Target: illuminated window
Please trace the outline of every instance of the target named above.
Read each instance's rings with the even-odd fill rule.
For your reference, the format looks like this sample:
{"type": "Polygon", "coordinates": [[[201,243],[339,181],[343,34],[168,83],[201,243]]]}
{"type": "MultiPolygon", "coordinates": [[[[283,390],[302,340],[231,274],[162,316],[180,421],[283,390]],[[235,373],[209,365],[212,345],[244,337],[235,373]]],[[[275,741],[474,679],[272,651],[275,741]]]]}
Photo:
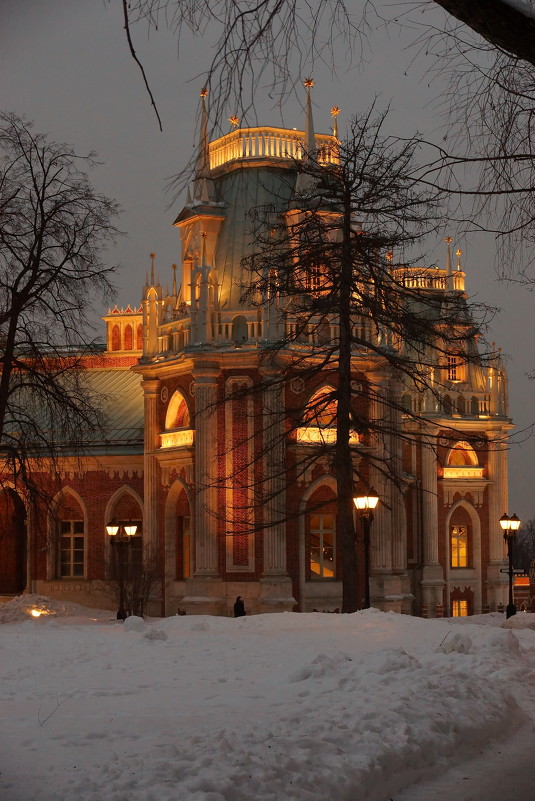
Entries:
{"type": "Polygon", "coordinates": [[[447,363],[446,367],[447,371],[447,380],[451,382],[459,382],[464,380],[464,366],[461,357],[456,354],[447,356],[447,363]]]}
{"type": "Polygon", "coordinates": [[[312,578],[335,578],[336,574],[336,552],[335,517],[331,514],[320,514],[318,515],[310,515],[309,519],[310,525],[310,541],[309,558],[310,570],[312,578]]]}
{"type": "Polygon", "coordinates": [[[450,534],[451,554],[451,567],[454,568],[468,567],[468,538],[467,527],[463,525],[456,526],[452,526],[450,534]]]}
{"type": "Polygon", "coordinates": [[[458,599],[460,600],[452,600],[452,617],[461,617],[468,616],[469,612],[468,607],[468,600],[458,599]]]}
{"type": "Polygon", "coordinates": [[[60,577],[65,578],[84,578],[85,550],[84,524],[83,520],[70,520],[68,521],[62,521],[60,527],[60,577]]]}

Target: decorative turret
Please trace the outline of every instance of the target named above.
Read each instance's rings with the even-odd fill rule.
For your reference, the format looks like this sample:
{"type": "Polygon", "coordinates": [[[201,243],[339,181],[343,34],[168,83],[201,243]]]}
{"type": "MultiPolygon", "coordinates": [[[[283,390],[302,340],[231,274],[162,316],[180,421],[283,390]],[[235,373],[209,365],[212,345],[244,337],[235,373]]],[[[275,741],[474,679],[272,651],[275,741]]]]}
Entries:
{"type": "Polygon", "coordinates": [[[155,254],[151,252],[150,257],[151,261],[150,280],[147,274],[146,284],[143,288],[143,298],[142,302],[143,314],[143,353],[144,357],[152,357],[158,354],[159,350],[158,339],[158,327],[161,321],[162,305],[162,288],[159,281],[155,281],[154,268],[155,254]]]}

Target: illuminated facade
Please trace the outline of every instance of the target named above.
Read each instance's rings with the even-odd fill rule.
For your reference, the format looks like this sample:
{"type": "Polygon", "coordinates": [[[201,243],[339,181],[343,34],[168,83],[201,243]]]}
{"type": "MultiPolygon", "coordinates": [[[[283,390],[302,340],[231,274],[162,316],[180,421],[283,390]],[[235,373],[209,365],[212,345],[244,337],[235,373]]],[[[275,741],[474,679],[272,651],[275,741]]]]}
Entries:
{"type": "MultiPolygon", "coordinates": [[[[336,160],[336,136],[314,134],[310,109],[305,132],[270,127],[237,129],[209,144],[203,102],[199,155],[187,201],[175,221],[181,243],[179,286],[174,265],[170,291],[155,280],[154,255],[139,308],[112,309],[106,317],[107,349],[87,364],[93,386],[108,396],[109,437],[91,444],[85,457],[65,459],[55,504],[60,533],[49,512],[40,527],[25,509],[24,495],[15,488],[4,492],[0,511],[8,538],[4,538],[0,593],[31,591],[113,609],[109,588],[110,545],[104,528],[109,520],[137,522],[133,552],[157,555],[158,580],[152,592],[151,613],[173,615],[179,608],[189,613],[230,614],[236,595],[243,596],[248,612],[335,610],[341,606],[341,567],[336,535],[336,484],[328,466],[292,478],[291,467],[298,450],[333,440],[334,430],[327,420],[304,420],[291,440],[284,443],[285,410],[322,390],[308,387],[298,377],[283,393],[267,386],[262,396],[243,393],[222,404],[229,390],[258,384],[263,368],[258,355],[280,322],[272,320],[269,309],[242,303],[248,276],[241,263],[248,247],[247,216],[250,209],[277,199],[289,200],[296,176],[291,167],[311,138],[326,161],[336,160]],[[263,507],[255,505],[254,476],[267,474],[267,454],[289,468],[286,482],[272,488],[276,503],[263,507]],[[260,423],[265,409],[280,423],[266,431],[260,423]]],[[[505,372],[498,354],[488,367],[463,362],[453,353],[447,362],[447,391],[441,399],[404,393],[402,403],[421,412],[422,428],[399,412],[396,425],[411,434],[399,452],[405,487],[403,493],[377,473],[372,480],[381,500],[373,524],[371,554],[371,603],[382,609],[433,616],[471,613],[498,608],[506,599],[503,537],[497,520],[507,507],[507,458],[505,445],[476,449],[467,440],[477,433],[482,441],[505,443],[510,427],[505,372]],[[460,433],[452,444],[451,428],[460,433]]],[[[445,268],[404,272],[401,280],[434,293],[464,292],[464,272],[448,258],[445,268]]],[[[355,381],[389,385],[391,375],[368,357],[355,360],[355,381]]]]}

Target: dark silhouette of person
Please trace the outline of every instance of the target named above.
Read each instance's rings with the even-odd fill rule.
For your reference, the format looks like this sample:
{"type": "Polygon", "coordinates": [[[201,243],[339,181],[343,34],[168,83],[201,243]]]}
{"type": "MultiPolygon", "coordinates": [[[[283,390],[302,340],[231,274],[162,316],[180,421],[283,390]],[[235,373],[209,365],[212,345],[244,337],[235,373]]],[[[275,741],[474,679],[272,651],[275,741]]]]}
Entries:
{"type": "Polygon", "coordinates": [[[245,616],[246,614],[244,602],[241,596],[237,596],[234,606],[234,618],[245,616]]]}

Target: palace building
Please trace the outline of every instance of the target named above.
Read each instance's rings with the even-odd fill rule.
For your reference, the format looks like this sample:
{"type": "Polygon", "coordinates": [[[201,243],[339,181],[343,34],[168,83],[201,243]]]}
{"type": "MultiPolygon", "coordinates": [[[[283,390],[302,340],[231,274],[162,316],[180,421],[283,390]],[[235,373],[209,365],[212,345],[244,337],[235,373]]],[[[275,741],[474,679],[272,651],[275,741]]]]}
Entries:
{"type": "MultiPolygon", "coordinates": [[[[31,592],[113,610],[112,539],[105,530],[109,521],[137,526],[128,543],[128,563],[140,566],[150,561],[152,576],[149,613],[168,616],[178,613],[230,615],[236,596],[243,596],[248,613],[284,611],[333,611],[341,606],[341,563],[337,540],[336,482],[327,461],[299,474],[292,469],[300,449],[314,448],[321,425],[306,422],[284,441],[286,409],[302,405],[323,389],[297,378],[283,389],[267,384],[262,396],[232,391],[256,385],[265,368],[260,356],[275,327],[269,307],[243,301],[249,277],[241,261],[251,247],[247,213],[253,208],[290,197],[296,178],[295,164],[311,141],[326,161],[337,159],[337,135],[315,135],[309,102],[305,131],[269,127],[239,128],[209,143],[204,96],[198,160],[185,205],[174,222],[180,242],[180,264],[171,268],[169,289],[159,282],[153,254],[139,305],[111,309],[104,318],[107,346],[86,361],[88,381],[105,397],[106,435],[88,443],[85,453],[62,455],[53,506],[38,513],[29,503],[22,486],[5,487],[1,495],[0,594],[31,592]],[[253,479],[256,473],[272,484],[272,504],[256,504],[253,479]],[[269,478],[268,458],[285,468],[269,478]],[[262,427],[266,409],[278,424],[262,427]]],[[[507,439],[510,429],[505,368],[497,352],[490,361],[460,363],[454,353],[448,362],[441,399],[429,392],[417,398],[406,389],[402,403],[420,409],[420,424],[400,411],[392,418],[401,431],[412,433],[398,447],[403,480],[402,487],[376,471],[372,480],[380,498],[372,528],[370,559],[371,604],[381,609],[428,616],[462,615],[497,609],[507,601],[507,577],[500,573],[505,557],[499,518],[507,506],[507,439]]],[[[453,266],[449,242],[445,268],[407,269],[403,279],[434,295],[466,297],[460,255],[453,266]]],[[[355,376],[360,383],[371,381],[389,391],[393,381],[387,365],[355,354],[355,376]]],[[[36,466],[46,483],[46,465],[36,466]]],[[[369,416],[381,413],[370,404],[369,416]]]]}

